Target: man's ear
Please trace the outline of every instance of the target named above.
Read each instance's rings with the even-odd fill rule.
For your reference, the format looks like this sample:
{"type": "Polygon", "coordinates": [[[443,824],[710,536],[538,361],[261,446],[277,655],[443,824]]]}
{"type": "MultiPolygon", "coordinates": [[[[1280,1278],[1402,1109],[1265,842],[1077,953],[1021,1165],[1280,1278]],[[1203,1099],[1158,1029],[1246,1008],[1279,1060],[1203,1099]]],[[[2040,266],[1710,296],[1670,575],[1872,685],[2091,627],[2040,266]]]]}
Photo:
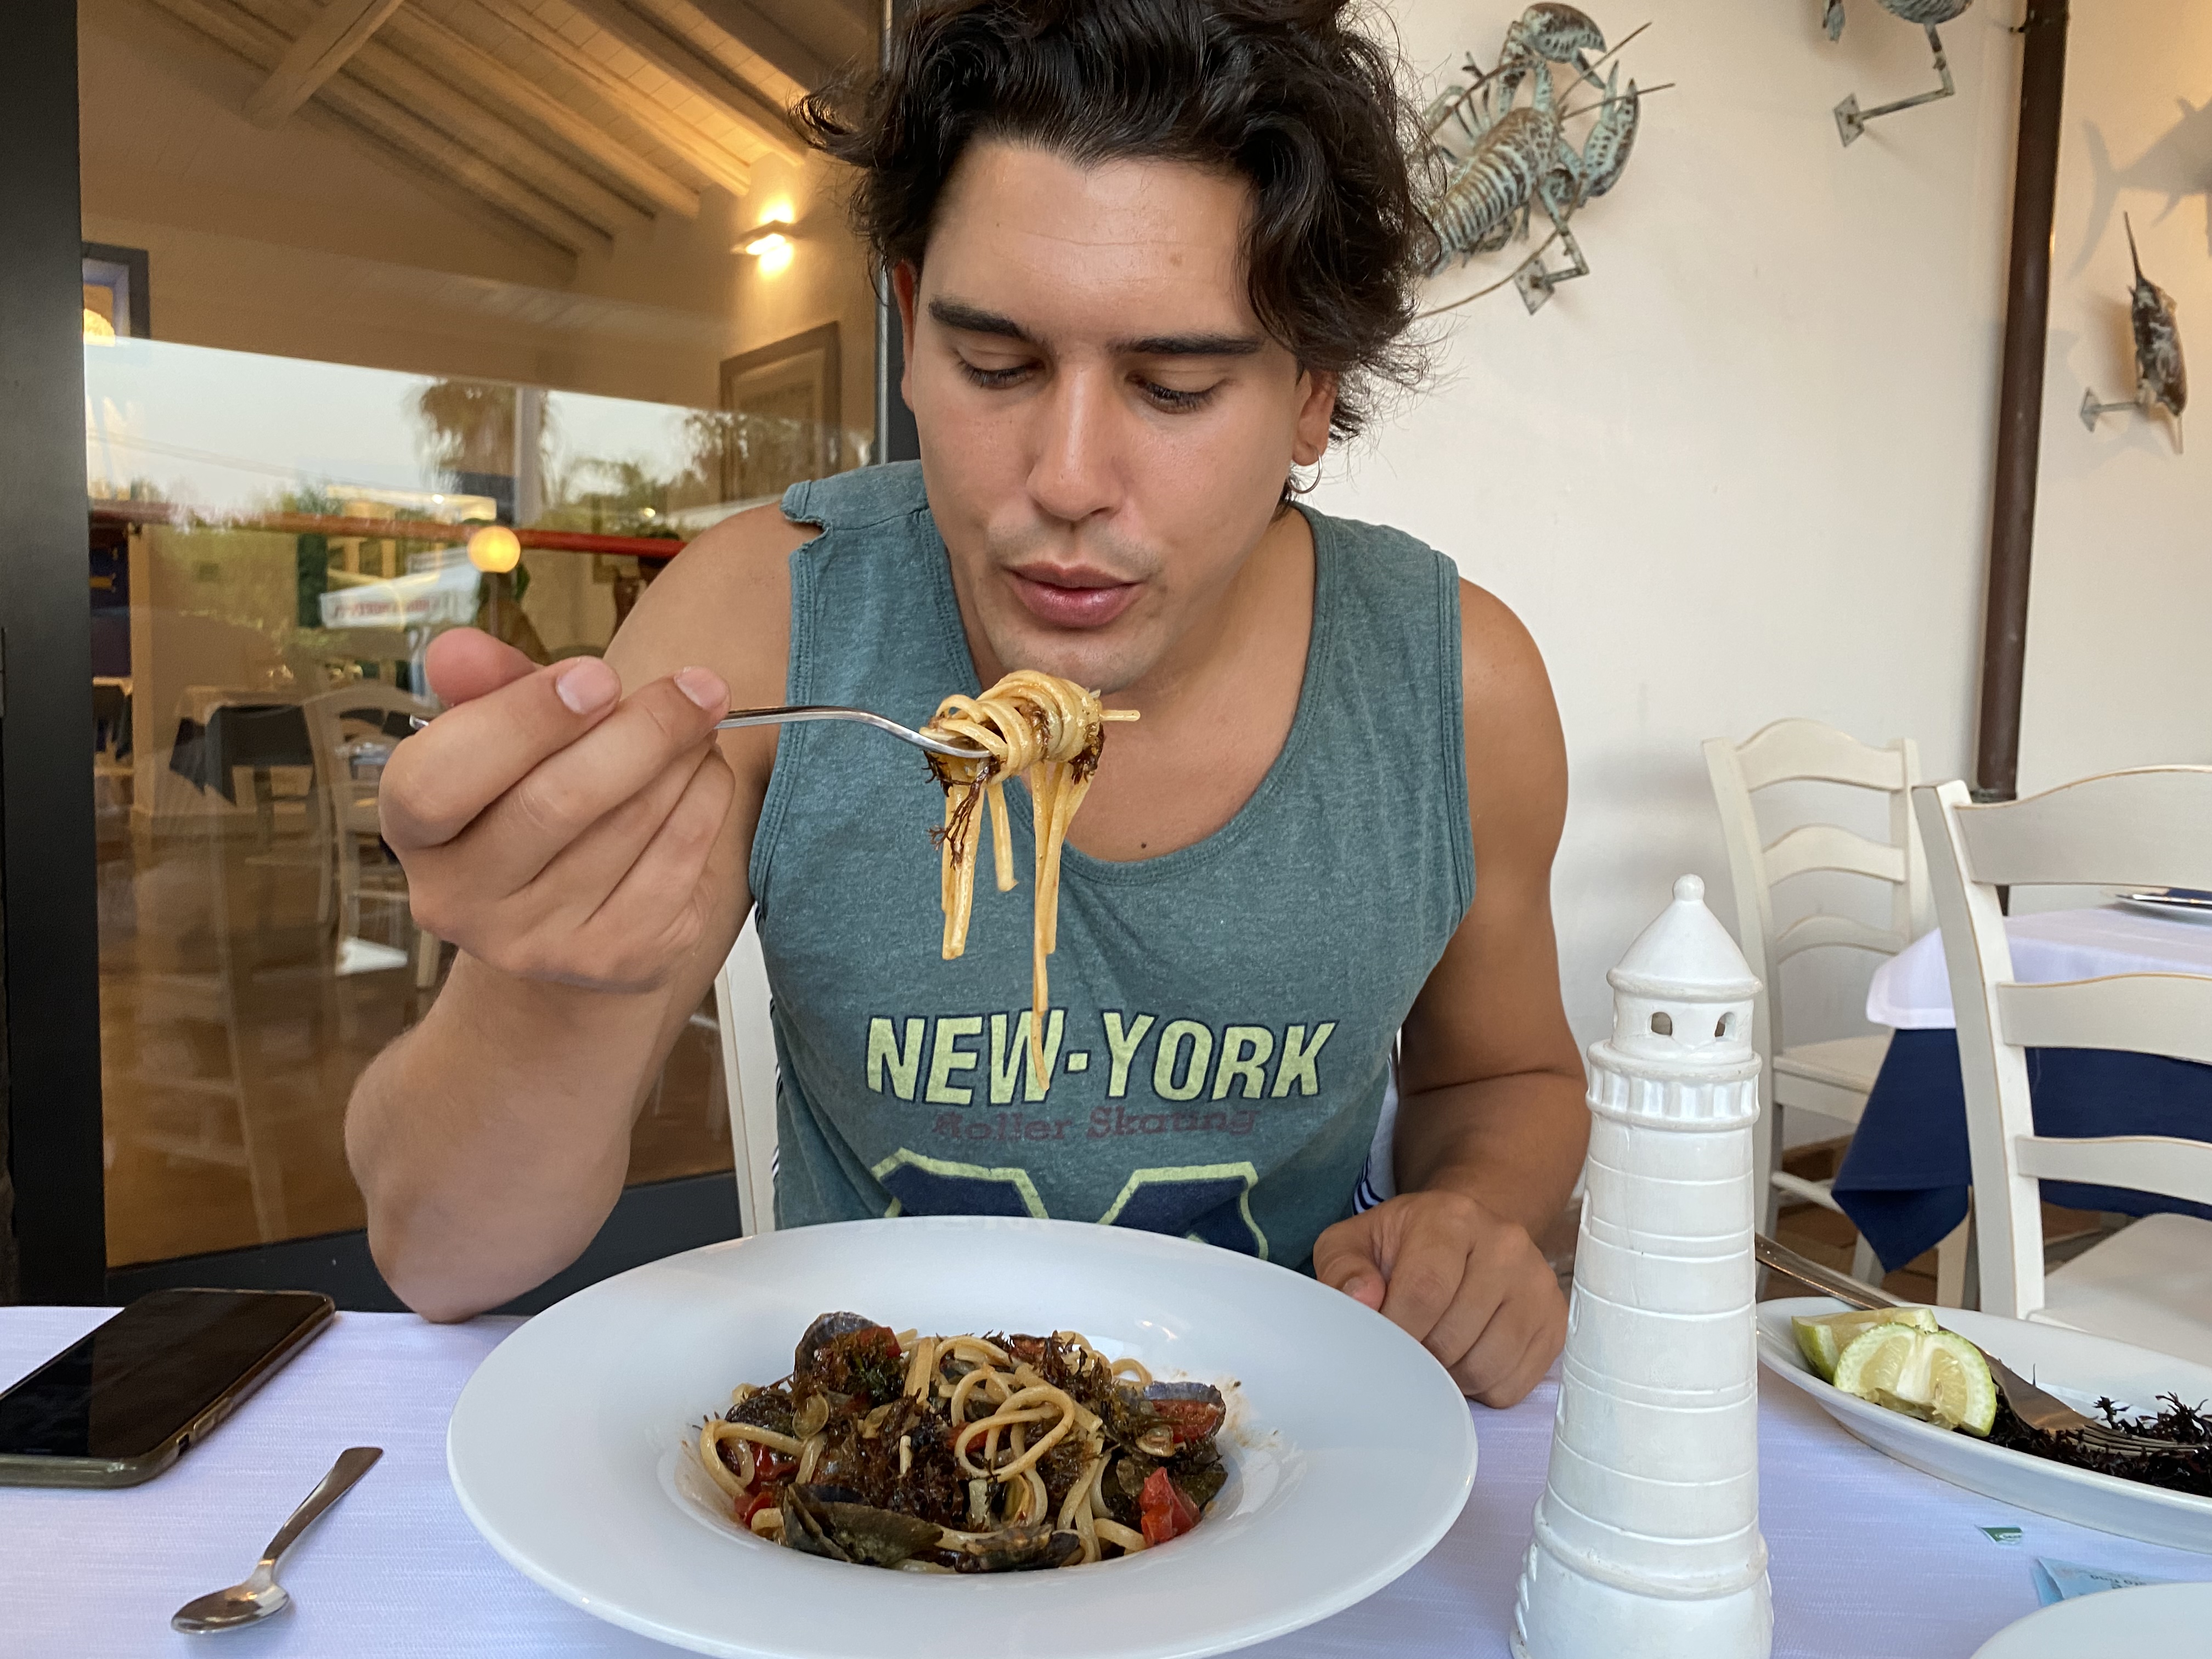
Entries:
{"type": "Polygon", "coordinates": [[[1294,464],[1304,468],[1319,463],[1328,447],[1339,378],[1332,372],[1303,370],[1300,378],[1303,397],[1295,424],[1292,458],[1294,464]]]}
{"type": "Polygon", "coordinates": [[[915,352],[918,269],[912,261],[901,261],[890,272],[891,287],[900,318],[902,345],[900,393],[911,411],[914,403],[911,387],[915,352]]]}

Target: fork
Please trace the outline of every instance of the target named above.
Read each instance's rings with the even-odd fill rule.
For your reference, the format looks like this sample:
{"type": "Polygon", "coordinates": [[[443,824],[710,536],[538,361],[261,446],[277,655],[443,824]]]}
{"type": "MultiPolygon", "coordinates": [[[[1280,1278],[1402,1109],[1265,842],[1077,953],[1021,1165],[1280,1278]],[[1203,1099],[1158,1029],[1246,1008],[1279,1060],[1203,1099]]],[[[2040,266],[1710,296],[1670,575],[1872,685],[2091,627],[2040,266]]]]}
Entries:
{"type": "MultiPolygon", "coordinates": [[[[2160,1443],[2113,1428],[2076,1410],[2022,1377],[1987,1351],[1977,1348],[1988,1364],[1991,1376],[2014,1414],[2030,1427],[2046,1433],[2076,1433],[2084,1443],[2115,1454],[2144,1455],[2158,1449],[2160,1443]]],[[[1771,1269],[1859,1309],[1871,1310],[1910,1305],[1860,1281],[1819,1265],[1761,1234],[1754,1235],[1757,1260],[1771,1269]]]]}
{"type": "MultiPolygon", "coordinates": [[[[852,721],[867,725],[932,754],[955,759],[987,759],[986,750],[937,738],[872,712],[852,707],[829,705],[798,705],[733,710],[716,723],[715,730],[730,730],[772,725],[822,720],[852,721]]],[[[434,717],[410,716],[410,727],[416,731],[423,730],[434,717]]]]}

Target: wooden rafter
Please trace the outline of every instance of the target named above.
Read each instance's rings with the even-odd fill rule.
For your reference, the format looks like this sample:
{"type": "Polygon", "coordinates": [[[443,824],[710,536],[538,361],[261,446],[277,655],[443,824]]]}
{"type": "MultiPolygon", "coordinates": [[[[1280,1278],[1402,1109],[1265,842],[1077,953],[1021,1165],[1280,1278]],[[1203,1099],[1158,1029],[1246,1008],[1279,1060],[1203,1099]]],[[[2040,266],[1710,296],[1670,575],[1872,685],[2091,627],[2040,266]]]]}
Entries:
{"type": "Polygon", "coordinates": [[[261,126],[276,128],[337,73],[402,3],[403,0],[327,0],[287,48],[262,86],[250,97],[245,108],[248,118],[261,126]]]}
{"type": "Polygon", "coordinates": [[[474,5],[515,31],[611,100],[705,178],[742,198],[750,187],[750,161],[726,149],[708,135],[650,99],[515,0],[471,0],[474,5]]]}
{"type": "Polygon", "coordinates": [[[789,161],[803,160],[804,151],[782,109],[751,85],[748,85],[618,0],[568,0],[573,6],[671,80],[738,119],[762,143],[789,161]]]}
{"type": "Polygon", "coordinates": [[[700,209],[697,192],[550,94],[521,74],[450,27],[410,7],[397,14],[386,27],[388,38],[453,65],[521,119],[554,136],[613,176],[645,201],[690,220],[700,209]]]}
{"type": "Polygon", "coordinates": [[[661,21],[671,30],[702,46],[725,70],[754,84],[786,107],[826,82],[833,74],[832,66],[779,25],[744,0],[638,0],[639,5],[661,21]]]}
{"type": "MultiPolygon", "coordinates": [[[[450,86],[379,39],[363,42],[344,70],[325,83],[318,94],[333,101],[349,82],[358,82],[422,119],[465,149],[500,168],[591,230],[602,246],[618,231],[641,223],[644,216],[635,205],[483,107],[478,97],[450,86]]],[[[314,15],[306,0],[233,0],[264,21],[286,33],[309,25],[314,15]]]]}
{"type": "MultiPolygon", "coordinates": [[[[563,254],[571,256],[600,241],[597,231],[458,143],[420,118],[349,77],[337,76],[321,88],[322,100],[352,124],[428,171],[467,190],[563,254]]],[[[274,70],[289,43],[278,31],[225,0],[149,0],[157,6],[265,72],[274,70]]]]}

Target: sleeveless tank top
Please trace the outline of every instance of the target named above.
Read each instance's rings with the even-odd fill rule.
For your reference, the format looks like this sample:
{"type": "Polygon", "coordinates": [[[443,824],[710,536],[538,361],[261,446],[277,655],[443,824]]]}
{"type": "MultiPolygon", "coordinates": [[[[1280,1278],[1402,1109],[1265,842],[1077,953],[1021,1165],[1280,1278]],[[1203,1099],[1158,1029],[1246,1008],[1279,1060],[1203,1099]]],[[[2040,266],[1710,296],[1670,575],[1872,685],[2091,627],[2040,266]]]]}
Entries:
{"type": "MultiPolygon", "coordinates": [[[[777,1218],[781,1226],[905,1213],[1051,1216],[1172,1232],[1308,1270],[1318,1232],[1348,1214],[1385,1091],[1396,1031],[1473,900],[1474,874],[1465,775],[1456,575],[1448,559],[1399,532],[1306,511],[1316,547],[1315,615],[1299,701],[1287,739],[1258,788],[1227,824],[1197,843],[1142,861],[1108,862],[1066,850],[1041,1074],[1030,1060],[1032,826],[1025,790],[1007,787],[1020,885],[999,893],[984,851],[965,955],[942,961],[938,852],[928,831],[943,820],[943,791],[913,749],[850,723],[784,726],[750,859],[779,1061],[777,1218]]],[[[980,690],[918,465],[901,463],[793,486],[782,511],[822,532],[792,553],[788,701],[859,705],[918,727],[947,694],[980,690]]]]}

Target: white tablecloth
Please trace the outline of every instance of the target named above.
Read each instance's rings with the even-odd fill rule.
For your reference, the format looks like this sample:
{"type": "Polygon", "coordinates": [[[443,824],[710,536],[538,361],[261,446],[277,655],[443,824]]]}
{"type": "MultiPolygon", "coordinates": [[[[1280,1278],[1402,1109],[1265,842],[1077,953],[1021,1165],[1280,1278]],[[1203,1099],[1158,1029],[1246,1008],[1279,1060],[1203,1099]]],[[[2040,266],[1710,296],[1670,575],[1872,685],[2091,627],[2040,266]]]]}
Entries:
{"type": "MultiPolygon", "coordinates": [[[[0,1487],[0,1656],[206,1656],[218,1641],[222,1659],[383,1659],[667,1655],[671,1650],[591,1618],[534,1586],[483,1544],[459,1511],[445,1474],[444,1436],[450,1407],[468,1376],[514,1322],[432,1328],[406,1316],[344,1315],[204,1444],[148,1486],[105,1493],[0,1487]],[[234,1582],[340,1449],[378,1443],[387,1455],[289,1557],[283,1576],[296,1605],[263,1626],[216,1639],[173,1634],[167,1617],[192,1595],[234,1582]]],[[[2212,1559],[2092,1532],[1966,1492],[1897,1464],[1849,1437],[1795,1389],[1767,1378],[1762,1387],[1762,1526],[1771,1546],[1778,1656],[1845,1659],[1964,1659],[1996,1631],[2035,1608],[2030,1564],[2039,1554],[2149,1577],[2212,1581],[2212,1559]],[[2011,1524],[2023,1529],[2019,1543],[1993,1543],[1978,1528],[2011,1524]]],[[[1555,1389],[1549,1382],[1513,1411],[1474,1410],[1481,1454],[1474,1495],[1457,1525],[1426,1560],[1371,1600],[1309,1630],[1248,1652],[1264,1659],[1505,1659],[1512,1592],[1545,1472],[1555,1389]]],[[[0,1376],[11,1382],[98,1322],[96,1310],[0,1309],[0,1376]]]]}
{"type": "MultiPolygon", "coordinates": [[[[2051,912],[2008,918],[2007,930],[2015,978],[2022,983],[2048,983],[2139,972],[2212,975],[2212,922],[2176,919],[2116,906],[2051,912]]],[[[1941,934],[1931,931],[1877,969],[1868,993],[1867,1018],[1878,1024],[1905,1030],[1954,1029],[1955,1021],[1941,934]]]]}

